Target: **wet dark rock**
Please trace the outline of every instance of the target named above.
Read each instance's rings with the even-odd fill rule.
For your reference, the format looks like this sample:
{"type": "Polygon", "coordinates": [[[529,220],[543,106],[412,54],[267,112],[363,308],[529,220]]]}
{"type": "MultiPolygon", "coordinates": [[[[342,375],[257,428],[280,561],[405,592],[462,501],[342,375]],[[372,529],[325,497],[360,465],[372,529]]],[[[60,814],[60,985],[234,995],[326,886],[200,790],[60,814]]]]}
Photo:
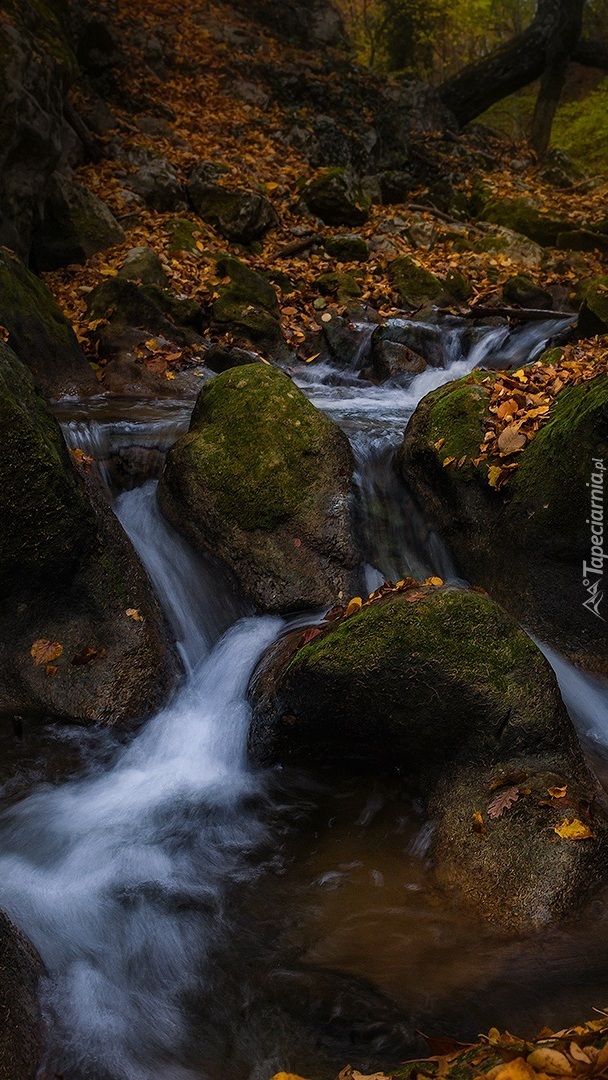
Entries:
{"type": "Polygon", "coordinates": [[[415,354],[423,358],[426,364],[435,367],[445,367],[447,358],[445,336],[433,325],[424,321],[390,319],[387,323],[377,327],[374,332],[373,342],[374,350],[379,349],[384,342],[396,343],[405,346],[415,354]]]}
{"type": "Polygon", "coordinates": [[[43,1028],[41,1011],[38,999],[38,985],[43,972],[42,963],[33,948],[4,912],[0,912],[0,998],[3,1014],[0,1029],[0,1080],[35,1080],[41,1065],[43,1042],[43,1028]]]}
{"type": "Polygon", "coordinates": [[[337,367],[359,371],[367,364],[371,348],[371,339],[374,328],[366,323],[361,323],[355,320],[334,315],[329,321],[323,323],[322,332],[333,362],[337,367]]]}
{"type": "Polygon", "coordinates": [[[335,296],[339,302],[346,302],[349,298],[361,296],[362,290],[356,279],[352,274],[344,272],[326,272],[318,277],[315,281],[315,285],[322,296],[335,296]]]}
{"type": "Polygon", "coordinates": [[[426,368],[427,364],[423,357],[413,351],[405,345],[397,342],[380,339],[373,350],[372,357],[372,370],[374,378],[380,382],[390,379],[409,377],[422,373],[426,368]]]}
{"type": "Polygon", "coordinates": [[[35,389],[32,378],[10,349],[0,346],[0,498],[3,527],[0,560],[3,604],[0,616],[0,713],[28,715],[44,720],[59,718],[81,723],[136,723],[151,713],[161,702],[177,669],[167,638],[163,620],[148,579],[117,520],[94,486],[75,473],[58,424],[35,389]],[[33,643],[44,638],[63,646],[50,671],[45,664],[37,665],[29,651],[33,643]],[[74,660],[89,648],[95,653],[88,664],[74,660]],[[131,619],[125,612],[133,609],[141,618],[131,619]]]}
{"type": "Polygon", "coordinates": [[[132,248],[128,253],[119,272],[120,277],[146,285],[157,285],[163,287],[167,285],[167,278],[160,259],[152,249],[145,247],[132,248]]]}
{"type": "Polygon", "coordinates": [[[189,199],[197,214],[206,222],[216,228],[221,235],[232,242],[249,244],[263,235],[268,229],[277,225],[278,219],[275,211],[268,199],[256,192],[244,189],[229,189],[208,179],[208,163],[204,163],[202,169],[195,169],[191,175],[187,187],[189,199]]]}
{"type": "Polygon", "coordinates": [[[47,396],[54,398],[82,393],[98,392],[98,384],[69,323],[56,304],[48,288],[15,257],[0,250],[0,323],[9,333],[8,344],[20,359],[28,367],[47,396]]]}
{"type": "Polygon", "coordinates": [[[251,755],[260,764],[302,765],[310,769],[330,762],[365,764],[366,768],[398,769],[409,786],[422,795],[435,826],[429,854],[438,883],[488,918],[513,928],[538,925],[567,915],[604,882],[608,822],[605,801],[601,798],[593,815],[594,840],[583,846],[559,840],[552,828],[563,819],[563,807],[548,808],[537,805],[552,784],[567,785],[584,807],[594,802],[599,792],[586,767],[552,670],[536,646],[496,602],[480,592],[421,586],[382,600],[322,630],[322,634],[303,646],[302,627],[270,647],[255,673],[249,692],[254,712],[248,741],[251,755]],[[520,794],[517,807],[495,821],[485,815],[495,785],[514,771],[531,794],[520,794]],[[483,815],[480,831],[475,830],[475,812],[483,815]]]}
{"type": "Polygon", "coordinates": [[[429,304],[446,302],[449,295],[445,285],[433,274],[426,270],[412,259],[406,256],[401,256],[390,263],[388,270],[390,282],[405,306],[414,309],[429,304]]]}
{"type": "Polygon", "coordinates": [[[488,485],[488,460],[474,465],[485,431],[490,392],[479,378],[469,376],[431,392],[420,402],[410,422],[398,458],[401,473],[454,556],[460,573],[474,584],[481,585],[542,639],[589,667],[608,672],[608,652],[603,620],[585,603],[594,601],[583,581],[599,580],[599,575],[584,578],[583,565],[592,559],[590,525],[592,476],[602,480],[601,461],[608,459],[608,380],[603,376],[561,390],[553,403],[549,418],[518,456],[518,466],[507,484],[498,491],[488,485]],[[442,466],[446,456],[462,463],[449,470],[442,466]]]}
{"type": "Polygon", "coordinates": [[[301,196],[310,211],[328,225],[345,225],[356,226],[365,223],[369,215],[370,203],[362,191],[359,183],[354,174],[347,169],[336,167],[325,171],[307,183],[301,196]]]}
{"type": "Polygon", "coordinates": [[[161,212],[179,211],[186,209],[185,194],[174,168],[166,159],[160,157],[142,166],[136,173],[129,176],[126,182],[129,187],[144,199],[147,206],[152,209],[161,212]]]}
{"type": "Polygon", "coordinates": [[[352,460],[348,440],[334,422],[316,410],[285,374],[268,365],[251,364],[218,374],[200,393],[188,432],[169,452],[158,492],[164,515],[200,550],[213,552],[232,570],[246,593],[264,610],[276,612],[325,605],[341,590],[351,588],[359,563],[351,532],[349,500],[351,488],[352,460]]]}
{"type": "Polygon", "coordinates": [[[74,263],[84,263],[91,255],[121,243],[124,239],[124,232],[106,205],[88,190],[62,174],[56,172],[47,185],[42,221],[33,235],[32,258],[38,270],[53,270],[74,263]]]}
{"type": "Polygon", "coordinates": [[[537,285],[524,275],[518,274],[508,279],[503,286],[503,297],[508,302],[527,308],[550,309],[552,305],[552,298],[551,294],[537,285]]]}
{"type": "Polygon", "coordinates": [[[180,345],[192,343],[197,337],[189,328],[202,317],[201,309],[195,301],[181,300],[169,290],[155,284],[140,285],[120,275],[102,282],[91,291],[87,298],[87,311],[91,321],[104,320],[104,324],[96,329],[97,340],[109,350],[112,342],[119,346],[125,329],[143,329],[154,334],[160,334],[180,345]]]}
{"type": "Polygon", "coordinates": [[[559,233],[556,240],[556,247],[564,251],[603,252],[608,252],[608,237],[600,234],[589,229],[571,229],[567,231],[559,233]]]}
{"type": "Polygon", "coordinates": [[[235,367],[239,367],[255,363],[260,363],[261,359],[259,355],[251,351],[235,347],[227,347],[219,345],[213,345],[207,351],[204,358],[206,366],[212,371],[218,374],[235,367]]]}
{"type": "Polygon", "coordinates": [[[579,335],[583,337],[589,337],[597,334],[604,335],[608,333],[608,275],[601,275],[589,282],[585,283],[583,290],[583,299],[580,309],[577,327],[579,335]]]}
{"type": "Polygon", "coordinates": [[[392,205],[404,203],[409,199],[412,191],[416,186],[416,180],[410,172],[399,170],[387,170],[378,174],[376,178],[379,188],[382,205],[392,205]]]}

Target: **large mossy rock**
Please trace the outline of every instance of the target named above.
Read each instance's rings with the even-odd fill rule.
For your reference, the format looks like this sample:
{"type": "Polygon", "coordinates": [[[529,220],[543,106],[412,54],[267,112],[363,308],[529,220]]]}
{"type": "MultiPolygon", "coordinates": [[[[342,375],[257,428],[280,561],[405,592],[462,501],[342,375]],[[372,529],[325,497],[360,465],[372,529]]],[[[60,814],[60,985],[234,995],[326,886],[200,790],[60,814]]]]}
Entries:
{"type": "Polygon", "coordinates": [[[539,650],[508,615],[485,594],[444,587],[415,587],[382,599],[335,624],[321,627],[322,634],[306,644],[301,627],[271,647],[258,667],[249,690],[253,711],[248,750],[257,763],[322,767],[331,763],[399,770],[410,790],[422,796],[435,825],[430,855],[438,882],[490,919],[512,927],[531,926],[565,915],[604,880],[608,817],[602,800],[597,805],[590,838],[577,844],[559,838],[553,830],[564,818],[565,806],[547,796],[548,786],[568,786],[570,816],[598,796],[597,785],[588,773],[552,671],[539,650]],[[516,806],[494,821],[486,814],[494,793],[519,783],[516,806]]]}
{"type": "Polygon", "coordinates": [[[42,1015],[38,1000],[38,985],[42,972],[42,963],[30,945],[4,912],[0,911],[0,1007],[3,1015],[0,1024],[0,1080],[35,1080],[41,1064],[43,1041],[42,1015]]]}
{"type": "Polygon", "coordinates": [[[303,190],[302,197],[308,209],[326,224],[357,226],[365,223],[368,219],[371,205],[370,199],[364,194],[355,175],[347,168],[334,167],[324,171],[307,183],[303,190]]]}
{"type": "Polygon", "coordinates": [[[328,605],[339,591],[349,591],[359,563],[350,528],[351,454],[347,438],[331,420],[316,410],[285,374],[267,365],[253,364],[224,372],[203,389],[195,407],[189,431],[169,452],[159,489],[160,504],[166,516],[199,550],[210,551],[228,564],[246,593],[264,610],[278,612],[328,605]]]}
{"type": "Polygon", "coordinates": [[[175,671],[174,657],[166,642],[163,619],[146,576],[114,515],[91,484],[90,497],[73,467],[58,425],[37,391],[27,370],[7,346],[0,345],[0,592],[0,713],[38,719],[57,718],[79,722],[138,722],[161,702],[175,671]],[[49,669],[45,663],[37,664],[30,650],[34,643],[47,640],[63,647],[49,669]],[[127,616],[128,609],[140,613],[137,619],[127,616]]]}
{"type": "Polygon", "coordinates": [[[8,332],[8,344],[32,373],[47,396],[54,398],[69,395],[98,392],[99,388],[96,378],[79,345],[71,326],[56,304],[49,290],[40,279],[26,268],[21,261],[6,251],[0,251],[0,323],[8,332]]]}
{"type": "Polygon", "coordinates": [[[83,263],[94,254],[121,243],[125,238],[123,230],[106,205],[92,193],[68,177],[56,172],[51,179],[47,188],[42,221],[33,235],[32,258],[37,270],[48,271],[63,267],[73,263],[83,263]]]}
{"type": "Polygon", "coordinates": [[[389,265],[388,272],[390,283],[399,295],[401,301],[409,308],[419,308],[425,305],[444,302],[449,298],[449,291],[436,276],[425,269],[409,257],[403,256],[396,259],[389,265]]]}
{"type": "Polygon", "coordinates": [[[580,308],[577,328],[580,336],[587,337],[598,335],[606,335],[608,331],[608,275],[600,275],[584,285],[583,300],[580,308]]]}
{"type": "Polygon", "coordinates": [[[556,246],[558,237],[572,229],[572,225],[565,219],[555,219],[544,213],[530,200],[522,197],[511,199],[499,199],[488,202],[479,216],[482,220],[505,227],[528,238],[542,246],[556,246]]]}
{"type": "Polygon", "coordinates": [[[591,488],[594,476],[603,482],[603,472],[593,462],[608,461],[608,378],[604,376],[559,391],[546,422],[518,456],[519,463],[508,483],[497,491],[488,485],[490,461],[477,461],[489,416],[489,390],[495,376],[478,373],[433,391],[420,402],[408,426],[398,457],[399,468],[431,524],[438,530],[455,557],[460,572],[474,584],[482,585],[525,625],[542,639],[591,667],[608,672],[608,646],[603,619],[583,604],[590,598],[587,586],[603,579],[599,572],[585,578],[582,566],[591,562],[591,488]],[[446,468],[442,462],[453,459],[446,468]]]}
{"type": "Polygon", "coordinates": [[[63,158],[67,128],[63,107],[67,91],[77,72],[77,62],[71,48],[68,13],[55,4],[44,0],[3,0],[2,9],[6,17],[0,23],[0,99],[2,103],[2,115],[0,119],[0,245],[6,245],[27,259],[32,229],[37,217],[48,179],[63,158]]]}
{"type": "Polygon", "coordinates": [[[212,311],[214,321],[220,329],[229,330],[238,339],[255,345],[266,351],[269,356],[279,359],[287,352],[279,320],[280,310],[276,291],[267,279],[236,258],[226,257],[217,262],[217,274],[230,280],[218,288],[212,311]]]}
{"type": "Polygon", "coordinates": [[[229,189],[208,179],[209,169],[205,163],[201,168],[194,170],[188,184],[188,194],[193,207],[202,220],[214,226],[221,235],[233,243],[249,244],[261,237],[268,229],[278,224],[278,218],[269,200],[259,193],[244,189],[229,189]]]}

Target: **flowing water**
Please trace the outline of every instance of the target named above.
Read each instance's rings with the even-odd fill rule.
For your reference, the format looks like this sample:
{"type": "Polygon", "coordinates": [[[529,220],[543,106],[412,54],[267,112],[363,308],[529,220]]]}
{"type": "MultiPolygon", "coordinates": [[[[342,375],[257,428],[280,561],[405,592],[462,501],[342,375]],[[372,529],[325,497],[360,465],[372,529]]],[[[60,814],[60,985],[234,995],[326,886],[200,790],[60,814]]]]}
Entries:
{"type": "MultiPolygon", "coordinates": [[[[157,408],[98,405],[94,413],[71,409],[62,417],[67,441],[97,459],[100,483],[117,496],[114,509],[142,559],[169,620],[184,662],[185,677],[173,700],[135,736],[54,730],[64,768],[45,775],[35,750],[25,755],[20,784],[6,784],[0,806],[0,902],[38,949],[46,965],[45,998],[49,1028],[49,1071],[77,1080],[265,1080],[282,1068],[329,1080],[342,1064],[400,1060],[410,1043],[408,1017],[427,1030],[470,1036],[496,1022],[531,1033],[544,1023],[563,1024],[605,1002],[608,938],[605,905],[599,904],[577,926],[516,940],[451,908],[434,890],[425,861],[433,826],[396,777],[254,770],[246,760],[247,684],[260,654],[288,626],[284,619],[253,616],[213,562],[198,558],[160,517],[154,493],[163,452],[187,425],[191,403],[165,403],[157,408]]],[[[337,419],[351,438],[356,462],[357,518],[368,561],[368,581],[431,573],[456,579],[449,554],[424,523],[392,469],[392,456],[416,403],[429,390],[485,362],[521,363],[539,350],[555,325],[507,334],[503,327],[481,332],[466,350],[462,333],[451,332],[446,362],[403,385],[374,386],[325,363],[293,372],[314,403],[337,419]]],[[[580,732],[608,754],[608,691],[604,683],[588,679],[549,653],[580,732]]]]}

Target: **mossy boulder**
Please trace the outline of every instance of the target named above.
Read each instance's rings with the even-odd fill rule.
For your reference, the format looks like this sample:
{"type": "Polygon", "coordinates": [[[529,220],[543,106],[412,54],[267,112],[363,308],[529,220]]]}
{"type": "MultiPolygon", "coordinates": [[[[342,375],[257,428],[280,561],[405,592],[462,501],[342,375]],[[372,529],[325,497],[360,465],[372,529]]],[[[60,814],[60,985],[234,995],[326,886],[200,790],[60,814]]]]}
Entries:
{"type": "Polygon", "coordinates": [[[589,775],[551,669],[532,641],[496,603],[482,593],[443,587],[415,587],[371,604],[356,614],[321,628],[322,634],[304,646],[301,627],[271,647],[255,673],[250,690],[253,711],[248,751],[257,763],[320,767],[332,762],[385,770],[398,769],[411,790],[424,798],[435,825],[430,855],[439,882],[473,905],[484,916],[516,928],[567,915],[590,890],[604,881],[608,817],[602,800],[594,823],[595,837],[584,850],[557,837],[550,828],[563,817],[559,804],[553,812],[537,805],[553,782],[564,784],[582,800],[597,796],[596,784],[589,775]],[[510,774],[519,776],[526,793],[517,812],[495,821],[485,817],[493,787],[510,774]],[[475,829],[475,812],[484,816],[485,840],[475,829]]]}
{"type": "Polygon", "coordinates": [[[163,213],[182,210],[186,209],[185,194],[174,168],[165,158],[158,157],[141,166],[135,173],[129,176],[126,185],[137,194],[142,197],[149,208],[163,213]]]}
{"type": "Polygon", "coordinates": [[[525,625],[542,639],[591,667],[608,671],[608,648],[602,618],[585,604],[589,599],[583,565],[592,559],[590,486],[593,476],[601,480],[608,455],[608,378],[604,376],[560,390],[553,403],[547,421],[518,456],[519,465],[506,485],[496,492],[488,483],[490,461],[477,461],[489,416],[489,389],[495,376],[478,373],[433,391],[420,402],[410,422],[398,458],[399,467],[433,527],[437,528],[455,557],[460,571],[471,583],[482,585],[525,625]]]}
{"type": "Polygon", "coordinates": [[[83,263],[94,254],[124,242],[124,232],[106,205],[92,193],[66,176],[56,172],[48,183],[42,221],[34,233],[32,243],[32,259],[36,269],[41,271],[52,270],[74,263],[83,263]]]}
{"type": "Polygon", "coordinates": [[[552,217],[544,212],[531,200],[521,197],[512,199],[496,199],[487,203],[479,215],[482,220],[502,226],[527,237],[542,246],[556,246],[558,236],[569,231],[573,226],[566,220],[552,217]]]}
{"type": "Polygon", "coordinates": [[[43,1042],[43,1027],[41,1010],[38,998],[38,987],[43,971],[42,963],[32,947],[4,912],[0,911],[0,1000],[3,1014],[0,1029],[0,1080],[35,1080],[41,1065],[43,1042]]]}
{"type": "Polygon", "coordinates": [[[391,262],[388,269],[388,274],[392,287],[399,295],[400,300],[407,308],[418,308],[425,305],[435,303],[442,303],[448,299],[448,291],[443,283],[433,274],[425,269],[408,256],[401,256],[391,262]]]}
{"type": "Polygon", "coordinates": [[[142,719],[160,702],[175,668],[166,641],[163,621],[146,576],[109,506],[74,470],[57,423],[35,387],[31,376],[12,351],[0,344],[0,580],[2,600],[0,607],[0,713],[87,722],[131,722],[142,719]],[[32,644],[45,638],[62,646],[61,654],[53,662],[55,672],[35,663],[30,651],[32,644]],[[139,621],[128,618],[124,612],[132,608],[142,615],[139,621]],[[94,650],[88,661],[78,661],[87,649],[94,650]]]}
{"type": "Polygon", "coordinates": [[[581,337],[590,337],[598,334],[603,336],[608,333],[608,275],[600,275],[584,285],[583,292],[583,300],[579,311],[578,324],[578,332],[581,337]]]}
{"type": "Polygon", "coordinates": [[[355,277],[351,274],[344,272],[334,272],[323,273],[316,279],[315,284],[322,296],[335,296],[339,302],[345,302],[350,298],[362,295],[362,290],[355,277]]]}
{"type": "Polygon", "coordinates": [[[213,226],[224,237],[232,242],[247,245],[261,237],[270,228],[278,225],[278,218],[272,205],[266,197],[257,192],[239,188],[233,189],[224,187],[220,184],[208,181],[208,170],[200,171],[195,169],[190,178],[187,189],[191,204],[202,220],[213,226]]]}
{"type": "Polygon", "coordinates": [[[328,238],[325,243],[325,249],[328,255],[339,262],[365,262],[369,257],[370,251],[368,243],[365,239],[357,235],[347,234],[345,235],[338,235],[328,238]]]}
{"type": "Polygon", "coordinates": [[[250,269],[246,264],[235,258],[226,257],[219,260],[217,266],[218,276],[230,278],[229,282],[218,287],[218,295],[214,302],[212,312],[214,321],[221,327],[231,330],[234,335],[263,348],[273,356],[282,354],[286,349],[279,321],[279,304],[275,289],[264,276],[250,269]]]}
{"type": "Polygon", "coordinates": [[[45,393],[52,398],[89,392],[98,392],[98,383],[78,343],[71,326],[56,304],[49,290],[39,278],[28,270],[20,260],[6,251],[0,251],[0,323],[8,332],[8,345],[30,370],[45,393]]]}
{"type": "Polygon", "coordinates": [[[504,299],[508,302],[525,308],[540,309],[547,309],[552,307],[553,300],[551,294],[537,285],[524,275],[519,274],[511,277],[504,283],[502,291],[504,299]]]}
{"type": "Polygon", "coordinates": [[[604,253],[608,252],[608,237],[602,235],[589,229],[571,229],[559,234],[556,241],[556,247],[564,251],[572,251],[591,252],[598,251],[604,253]]]}
{"type": "Polygon", "coordinates": [[[205,365],[212,371],[219,374],[232,368],[245,366],[254,363],[262,363],[261,357],[256,353],[242,348],[222,346],[217,344],[211,346],[204,355],[205,365]]]}
{"type": "Polygon", "coordinates": [[[176,218],[165,223],[165,228],[168,235],[168,240],[167,247],[170,252],[186,251],[192,254],[197,251],[197,238],[201,228],[195,223],[185,218],[176,218]]]}
{"type": "Polygon", "coordinates": [[[266,611],[288,611],[329,604],[339,591],[349,591],[360,564],[351,533],[350,504],[352,461],[348,441],[337,425],[315,409],[285,374],[268,365],[254,364],[225,371],[203,389],[196,403],[189,431],[169,452],[158,492],[165,516],[199,549],[214,553],[230,567],[246,593],[266,611]]]}
{"type": "Polygon", "coordinates": [[[148,247],[142,246],[131,249],[128,253],[119,271],[120,277],[146,285],[157,285],[163,287],[167,286],[167,278],[161,261],[156,253],[148,247]]]}
{"type": "Polygon", "coordinates": [[[129,352],[142,335],[138,331],[159,336],[182,347],[199,339],[193,328],[201,329],[204,321],[202,310],[196,301],[179,298],[170,290],[156,284],[140,285],[120,275],[105,280],[93,289],[87,298],[87,313],[92,322],[102,322],[94,331],[102,357],[129,352]]]}
{"type": "Polygon", "coordinates": [[[302,197],[309,210],[328,225],[338,225],[357,226],[365,223],[369,216],[371,201],[363,192],[357,178],[349,169],[336,167],[325,170],[306,184],[303,190],[302,197]]]}

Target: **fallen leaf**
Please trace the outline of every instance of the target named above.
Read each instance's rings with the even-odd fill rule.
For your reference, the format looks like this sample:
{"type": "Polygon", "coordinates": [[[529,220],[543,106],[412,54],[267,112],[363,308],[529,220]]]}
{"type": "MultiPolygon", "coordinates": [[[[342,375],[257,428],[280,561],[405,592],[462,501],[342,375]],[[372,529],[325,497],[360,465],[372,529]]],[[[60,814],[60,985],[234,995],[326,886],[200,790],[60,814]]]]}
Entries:
{"type": "Polygon", "coordinates": [[[362,608],[363,602],[361,597],[353,597],[349,602],[346,608],[345,615],[346,618],[352,615],[357,612],[362,608]]]}
{"type": "Polygon", "coordinates": [[[443,446],[445,442],[445,437],[443,437],[433,444],[435,450],[440,451],[443,446]]]}
{"type": "Polygon", "coordinates": [[[509,425],[499,435],[497,444],[500,453],[506,456],[522,449],[526,444],[526,437],[513,425],[509,425]]]}
{"type": "Polygon", "coordinates": [[[570,1063],[564,1054],[557,1050],[552,1048],[536,1048],[527,1056],[527,1063],[533,1067],[536,1072],[542,1072],[552,1076],[565,1076],[572,1075],[572,1068],[570,1063]]]}
{"type": "Polygon", "coordinates": [[[72,658],[71,664],[79,666],[87,666],[95,660],[101,658],[106,655],[106,650],[103,648],[99,648],[87,646],[72,658]]]}
{"type": "Polygon", "coordinates": [[[571,819],[566,818],[557,826],[553,830],[562,838],[569,840],[582,840],[590,838],[594,838],[594,835],[589,827],[577,818],[571,819]]]}
{"type": "Polygon", "coordinates": [[[58,669],[56,665],[52,664],[45,664],[45,673],[47,677],[54,678],[56,674],[58,669]]]}
{"type": "Polygon", "coordinates": [[[88,455],[80,448],[70,448],[70,453],[78,465],[89,466],[94,462],[94,458],[88,455]]]}
{"type": "Polygon", "coordinates": [[[130,608],[125,610],[125,614],[132,619],[137,622],[143,621],[143,618],[138,610],[139,609],[130,608]]]}
{"type": "Polygon", "coordinates": [[[308,629],[304,632],[300,641],[300,646],[304,646],[321,634],[323,632],[318,628],[314,627],[308,629]]]}
{"type": "Polygon", "coordinates": [[[567,786],[562,787],[552,787],[547,790],[549,795],[554,799],[560,799],[565,797],[567,792],[567,786]]]}
{"type": "Polygon", "coordinates": [[[498,484],[502,474],[502,470],[500,466],[494,466],[489,466],[488,473],[488,482],[489,486],[495,489],[498,487],[498,484]]]}
{"type": "Polygon", "coordinates": [[[443,585],[444,581],[439,577],[433,576],[424,580],[423,585],[426,586],[433,586],[438,587],[443,585]]]}
{"type": "Polygon", "coordinates": [[[32,645],[30,651],[36,665],[45,665],[59,658],[63,652],[63,646],[57,642],[53,642],[48,639],[38,639],[32,645]]]}
{"type": "Polygon", "coordinates": [[[472,814],[472,823],[473,831],[483,839],[486,840],[488,837],[487,830],[482,815],[478,810],[472,814]]]}
{"type": "Polygon", "coordinates": [[[491,818],[496,819],[500,818],[505,811],[509,809],[519,799],[520,791],[518,786],[512,786],[498,792],[488,806],[488,814],[491,818]]]}

